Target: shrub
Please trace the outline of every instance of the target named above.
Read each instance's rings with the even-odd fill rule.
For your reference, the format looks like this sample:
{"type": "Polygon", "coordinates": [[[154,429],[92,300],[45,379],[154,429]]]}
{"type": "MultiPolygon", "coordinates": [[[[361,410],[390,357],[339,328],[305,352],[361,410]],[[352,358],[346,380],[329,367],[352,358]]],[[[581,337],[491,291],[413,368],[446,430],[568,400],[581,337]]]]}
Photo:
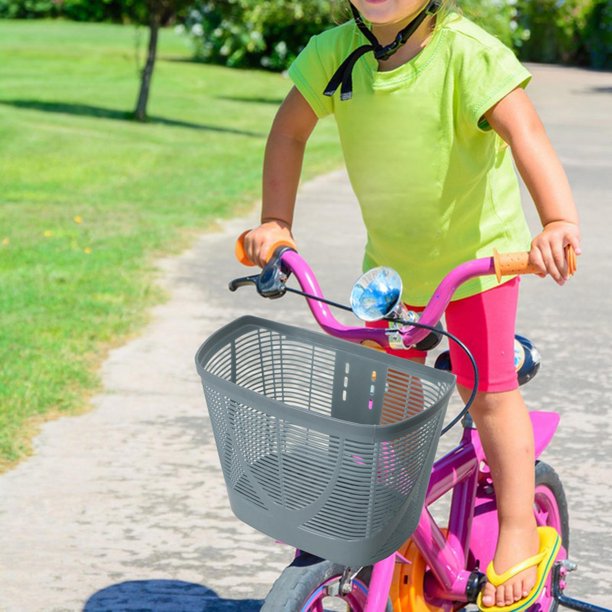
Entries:
{"type": "Polygon", "coordinates": [[[21,19],[35,18],[54,17],[59,15],[59,8],[57,3],[52,0],[0,0],[0,17],[4,18],[21,19]]]}
{"type": "Polygon", "coordinates": [[[510,47],[516,50],[520,50],[530,36],[530,31],[522,26],[518,20],[519,13],[516,0],[459,0],[457,4],[463,13],[510,47]]]}
{"type": "Polygon", "coordinates": [[[590,13],[587,18],[583,34],[584,41],[590,60],[591,65],[596,68],[605,69],[612,69],[612,2],[609,0],[597,0],[594,4],[590,13]]]}
{"type": "Polygon", "coordinates": [[[520,0],[518,4],[518,19],[521,26],[531,34],[521,49],[521,57],[525,60],[553,63],[557,62],[570,63],[584,63],[585,57],[585,46],[582,37],[582,33],[586,25],[588,15],[592,8],[593,0],[520,0]]]}
{"type": "MultiPolygon", "coordinates": [[[[328,0],[271,0],[264,2],[257,0],[229,0],[222,3],[204,0],[197,3],[189,14],[184,27],[193,41],[196,59],[236,67],[261,67],[273,70],[281,70],[287,68],[312,35],[332,26],[350,16],[345,0],[332,1],[328,0]]],[[[516,20],[517,15],[516,0],[464,0],[456,3],[465,14],[482,25],[511,47],[517,48],[523,44],[526,34],[516,20]]]]}
{"type": "Polygon", "coordinates": [[[272,70],[283,70],[292,62],[311,36],[334,24],[334,11],[329,0],[271,0],[264,2],[257,0],[229,0],[225,2],[199,1],[189,13],[185,27],[194,44],[196,58],[206,62],[219,63],[234,67],[261,67],[272,70]]]}
{"type": "Polygon", "coordinates": [[[108,21],[113,22],[120,22],[132,20],[135,16],[139,16],[144,12],[142,8],[143,4],[141,0],[6,0],[0,0],[0,17],[5,18],[23,19],[64,17],[75,21],[94,22],[108,21]]]}

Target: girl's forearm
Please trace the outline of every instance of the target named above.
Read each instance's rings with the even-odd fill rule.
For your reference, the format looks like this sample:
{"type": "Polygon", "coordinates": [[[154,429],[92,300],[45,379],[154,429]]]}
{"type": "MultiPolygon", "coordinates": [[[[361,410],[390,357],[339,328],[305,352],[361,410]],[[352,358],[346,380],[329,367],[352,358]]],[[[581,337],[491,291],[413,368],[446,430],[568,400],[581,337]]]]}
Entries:
{"type": "Polygon", "coordinates": [[[517,168],[531,195],[543,227],[553,222],[562,221],[578,224],[578,215],[567,176],[556,153],[540,121],[536,121],[518,138],[513,138],[510,143],[517,168]]]}
{"type": "Polygon", "coordinates": [[[317,122],[317,116],[297,88],[293,87],[283,102],[276,115],[268,138],[264,157],[261,225],[246,234],[244,244],[246,254],[251,261],[262,267],[267,263],[271,250],[279,241],[293,243],[291,228],[295,203],[306,143],[317,122]]]}
{"type": "Polygon", "coordinates": [[[262,206],[261,222],[274,220],[283,222],[290,228],[292,224],[296,196],[304,157],[305,143],[282,133],[275,133],[273,130],[268,139],[264,160],[262,206]]]}
{"type": "Polygon", "coordinates": [[[528,259],[543,275],[550,274],[559,284],[563,284],[570,276],[565,254],[565,247],[571,245],[580,254],[580,234],[577,211],[567,177],[533,105],[521,88],[517,88],[500,101],[485,114],[490,124],[511,148],[518,169],[532,197],[540,217],[543,229],[532,241],[528,259]]]}
{"type": "Polygon", "coordinates": [[[301,93],[293,86],[279,110],[275,118],[268,138],[264,160],[262,203],[262,221],[274,220],[286,225],[290,229],[292,224],[295,202],[306,144],[317,122],[317,117],[301,93]]]}
{"type": "Polygon", "coordinates": [[[485,115],[490,124],[506,143],[510,145],[517,168],[529,191],[535,204],[543,226],[556,221],[562,221],[578,224],[578,216],[567,177],[558,157],[554,150],[543,125],[533,105],[522,88],[517,88],[490,109],[485,115]]]}

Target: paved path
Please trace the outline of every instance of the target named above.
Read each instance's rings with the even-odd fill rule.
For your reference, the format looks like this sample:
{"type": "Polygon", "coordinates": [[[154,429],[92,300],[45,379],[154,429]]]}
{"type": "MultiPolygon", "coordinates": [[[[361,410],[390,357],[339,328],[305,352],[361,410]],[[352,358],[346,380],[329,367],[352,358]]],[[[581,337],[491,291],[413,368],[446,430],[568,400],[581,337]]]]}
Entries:
{"type": "MultiPolygon", "coordinates": [[[[304,307],[294,295],[276,303],[263,302],[246,289],[236,296],[226,291],[226,281],[245,272],[231,260],[231,244],[238,231],[254,223],[255,213],[202,237],[188,253],[160,263],[161,281],[170,293],[170,301],[154,310],[151,323],[141,336],[111,353],[103,367],[104,393],[93,399],[94,409],[86,415],[47,423],[35,443],[36,455],[0,478],[0,607],[5,612],[72,611],[256,611],[271,582],[288,560],[291,553],[231,517],[193,357],[199,343],[220,325],[247,311],[295,324],[306,315],[304,307]]],[[[570,175],[581,209],[584,227],[584,251],[578,276],[562,289],[534,278],[524,282],[519,328],[539,345],[546,359],[540,376],[525,389],[531,407],[557,409],[562,413],[562,427],[545,457],[561,474],[569,496],[572,530],[572,556],[580,562],[580,572],[570,580],[571,594],[612,606],[608,575],[612,569],[612,430],[612,329],[610,325],[612,261],[612,112],[612,74],[534,65],[536,79],[530,89],[570,175]]],[[[322,285],[331,298],[344,299],[358,270],[363,233],[344,173],[338,171],[305,185],[300,194],[297,236],[303,253],[321,275],[322,285]]]]}

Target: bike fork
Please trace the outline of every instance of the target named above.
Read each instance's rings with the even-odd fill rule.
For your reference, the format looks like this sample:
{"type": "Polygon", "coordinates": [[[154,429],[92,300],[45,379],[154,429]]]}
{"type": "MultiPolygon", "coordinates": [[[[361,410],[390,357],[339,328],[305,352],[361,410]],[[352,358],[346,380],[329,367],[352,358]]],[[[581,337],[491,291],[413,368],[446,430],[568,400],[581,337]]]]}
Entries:
{"type": "Polygon", "coordinates": [[[395,553],[373,565],[366,606],[364,612],[385,612],[393,577],[396,557],[395,553]]]}
{"type": "Polygon", "coordinates": [[[552,593],[556,601],[562,606],[578,612],[612,612],[609,608],[604,608],[600,606],[568,597],[562,592],[565,587],[565,576],[568,572],[576,569],[576,564],[566,560],[559,563],[555,564],[552,570],[553,574],[552,579],[553,591],[552,593]]]}

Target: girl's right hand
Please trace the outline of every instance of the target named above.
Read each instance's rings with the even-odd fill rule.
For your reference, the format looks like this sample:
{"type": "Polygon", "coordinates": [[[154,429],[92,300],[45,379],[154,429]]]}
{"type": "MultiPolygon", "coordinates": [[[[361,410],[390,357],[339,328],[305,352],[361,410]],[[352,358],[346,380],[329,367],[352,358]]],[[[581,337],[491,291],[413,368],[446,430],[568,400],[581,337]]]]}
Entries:
{"type": "Polygon", "coordinates": [[[290,225],[286,222],[280,219],[264,219],[260,226],[247,233],[244,239],[244,249],[249,259],[259,267],[263,267],[272,254],[270,251],[274,244],[278,242],[287,242],[294,243],[290,225]]]}
{"type": "Polygon", "coordinates": [[[547,223],[541,232],[533,239],[529,256],[529,261],[539,269],[538,276],[545,277],[548,273],[561,286],[569,279],[568,266],[565,251],[566,246],[570,245],[577,255],[581,255],[580,242],[580,231],[577,223],[560,220],[547,223]]]}

